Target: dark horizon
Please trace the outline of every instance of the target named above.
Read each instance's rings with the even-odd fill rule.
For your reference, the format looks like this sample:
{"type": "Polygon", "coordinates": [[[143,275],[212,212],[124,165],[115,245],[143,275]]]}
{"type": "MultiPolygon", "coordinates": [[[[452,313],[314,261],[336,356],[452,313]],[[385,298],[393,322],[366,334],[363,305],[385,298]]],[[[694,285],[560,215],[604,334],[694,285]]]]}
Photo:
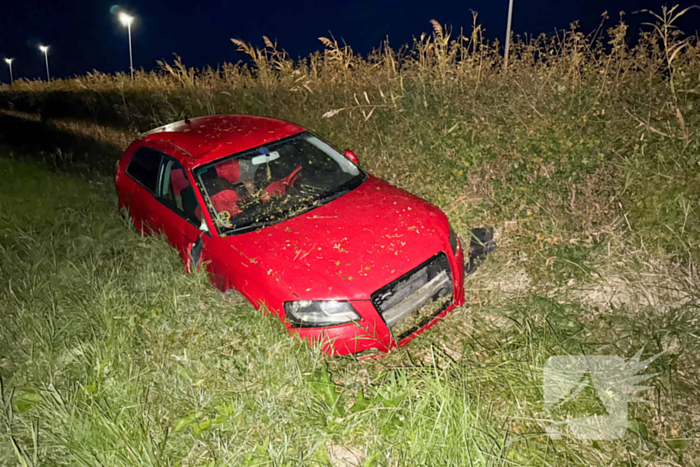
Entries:
{"type": "MultiPolygon", "coordinates": [[[[303,57],[323,48],[317,37],[332,35],[344,41],[357,53],[365,55],[387,38],[394,47],[411,43],[412,39],[432,30],[429,20],[433,19],[452,26],[455,33],[472,31],[472,10],[478,12],[478,20],[490,41],[505,39],[508,0],[497,2],[460,2],[436,0],[428,3],[415,0],[386,0],[379,2],[359,0],[330,4],[314,0],[293,3],[269,0],[262,15],[255,4],[235,4],[227,0],[209,4],[175,0],[166,6],[150,1],[115,4],[101,0],[77,0],[70,6],[43,1],[6,4],[0,31],[0,58],[13,57],[14,78],[45,78],[44,57],[37,45],[48,44],[52,78],[76,76],[95,70],[107,73],[128,72],[129,64],[127,29],[116,20],[119,8],[136,16],[132,31],[135,69],[155,69],[157,60],[173,61],[174,54],[180,55],[186,65],[200,68],[208,66],[216,67],[225,62],[237,62],[246,58],[229,39],[238,38],[262,48],[262,34],[275,41],[294,58],[303,57]]],[[[605,29],[618,23],[620,10],[625,12],[624,20],[630,25],[629,35],[633,40],[644,21],[651,20],[647,14],[631,14],[644,8],[660,12],[661,3],[647,0],[575,0],[564,4],[554,0],[535,0],[528,3],[514,0],[513,34],[549,34],[579,20],[582,32],[591,32],[599,26],[602,12],[609,11],[605,29]]],[[[700,11],[690,11],[678,25],[687,32],[691,33],[700,11]]],[[[0,82],[10,81],[7,66],[1,62],[0,82]]],[[[678,2],[684,9],[691,2],[678,2]]]]}

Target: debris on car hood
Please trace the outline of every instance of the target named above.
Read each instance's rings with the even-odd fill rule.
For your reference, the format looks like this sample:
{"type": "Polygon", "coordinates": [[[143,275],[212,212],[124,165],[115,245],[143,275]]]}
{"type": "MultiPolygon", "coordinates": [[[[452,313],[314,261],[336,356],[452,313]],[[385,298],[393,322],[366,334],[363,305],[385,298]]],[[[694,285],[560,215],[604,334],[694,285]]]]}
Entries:
{"type": "Polygon", "coordinates": [[[278,224],[253,232],[231,237],[227,239],[249,258],[262,258],[258,264],[288,286],[301,299],[309,298],[369,300],[368,293],[385,285],[439,251],[450,247],[445,241],[448,225],[447,218],[437,207],[371,176],[362,186],[328,204],[278,224]],[[348,227],[347,215],[353,218],[353,225],[348,227]],[[436,232],[441,226],[445,232],[436,232]]]}

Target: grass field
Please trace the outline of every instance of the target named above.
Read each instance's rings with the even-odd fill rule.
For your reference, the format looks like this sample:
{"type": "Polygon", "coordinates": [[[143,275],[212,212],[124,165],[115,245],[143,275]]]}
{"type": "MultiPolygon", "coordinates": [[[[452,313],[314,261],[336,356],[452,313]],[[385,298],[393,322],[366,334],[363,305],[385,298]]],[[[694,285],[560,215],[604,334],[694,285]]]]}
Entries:
{"type": "MultiPolygon", "coordinates": [[[[555,37],[516,41],[512,66],[505,72],[494,47],[482,40],[477,26],[470,37],[453,37],[439,24],[407,50],[381,49],[366,59],[330,40],[324,53],[294,62],[270,42],[263,52],[237,42],[252,58],[255,66],[227,65],[220,70],[191,70],[175,62],[160,73],[140,73],[136,81],[98,74],[46,84],[25,81],[0,90],[0,356],[2,410],[0,416],[0,465],[608,465],[697,465],[700,461],[700,315],[697,268],[700,240],[700,111],[700,46],[672,32],[674,10],[632,48],[626,47],[624,23],[587,37],[572,28],[555,37]],[[467,304],[405,348],[377,360],[329,359],[289,338],[276,320],[261,316],[239,298],[218,293],[203,275],[186,275],[176,253],[161,239],[140,237],[119,215],[110,172],[119,151],[139,131],[186,115],[233,112],[261,114],[299,122],[358,154],[364,168],[440,206],[463,237],[472,226],[496,225],[500,247],[467,283],[467,304]],[[664,352],[644,373],[657,374],[629,407],[629,431],[619,440],[552,439],[541,386],[546,359],[559,355],[616,355],[628,360],[642,348],[644,358],[664,352]]],[[[560,418],[601,412],[596,393],[583,391],[560,418]]]]}

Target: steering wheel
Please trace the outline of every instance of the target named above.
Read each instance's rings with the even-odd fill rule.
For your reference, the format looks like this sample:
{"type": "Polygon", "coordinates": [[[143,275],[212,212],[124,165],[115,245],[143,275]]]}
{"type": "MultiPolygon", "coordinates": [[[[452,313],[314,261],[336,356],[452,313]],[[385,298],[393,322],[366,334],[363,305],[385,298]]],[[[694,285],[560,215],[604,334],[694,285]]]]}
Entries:
{"type": "Polygon", "coordinates": [[[217,216],[217,219],[220,224],[224,226],[230,226],[230,221],[231,215],[229,211],[220,211],[217,216]]]}

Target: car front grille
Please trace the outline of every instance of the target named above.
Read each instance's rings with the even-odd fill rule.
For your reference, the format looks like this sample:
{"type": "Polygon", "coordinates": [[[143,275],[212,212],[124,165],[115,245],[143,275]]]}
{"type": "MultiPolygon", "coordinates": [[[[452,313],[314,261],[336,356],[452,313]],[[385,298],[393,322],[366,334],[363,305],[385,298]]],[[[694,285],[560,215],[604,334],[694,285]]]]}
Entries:
{"type": "Polygon", "coordinates": [[[448,260],[444,253],[440,252],[409,272],[378,290],[371,295],[371,301],[383,318],[397,340],[401,340],[427,324],[431,319],[445,309],[452,301],[453,292],[452,275],[448,260]]]}

